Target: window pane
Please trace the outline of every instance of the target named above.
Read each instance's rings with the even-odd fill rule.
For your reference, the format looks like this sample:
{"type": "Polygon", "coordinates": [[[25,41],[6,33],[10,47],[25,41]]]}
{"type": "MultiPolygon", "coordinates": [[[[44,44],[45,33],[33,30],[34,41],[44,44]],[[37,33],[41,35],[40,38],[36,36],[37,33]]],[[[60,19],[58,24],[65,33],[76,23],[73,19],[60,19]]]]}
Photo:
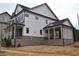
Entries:
{"type": "Polygon", "coordinates": [[[61,28],[59,27],[55,29],[56,33],[56,39],[61,39],[61,28]]]}
{"type": "Polygon", "coordinates": [[[48,33],[48,30],[45,30],[45,33],[48,33]]]}
{"type": "Polygon", "coordinates": [[[29,17],[29,15],[27,14],[24,15],[27,17],[29,17]]]}
{"type": "Polygon", "coordinates": [[[40,30],[40,35],[42,35],[42,30],[40,30]]]}
{"type": "Polygon", "coordinates": [[[38,20],[39,19],[37,16],[34,18],[38,20]]]}
{"type": "Polygon", "coordinates": [[[48,24],[48,20],[46,20],[46,24],[48,24]]]}
{"type": "Polygon", "coordinates": [[[29,28],[26,28],[26,33],[29,33],[29,28]]]}

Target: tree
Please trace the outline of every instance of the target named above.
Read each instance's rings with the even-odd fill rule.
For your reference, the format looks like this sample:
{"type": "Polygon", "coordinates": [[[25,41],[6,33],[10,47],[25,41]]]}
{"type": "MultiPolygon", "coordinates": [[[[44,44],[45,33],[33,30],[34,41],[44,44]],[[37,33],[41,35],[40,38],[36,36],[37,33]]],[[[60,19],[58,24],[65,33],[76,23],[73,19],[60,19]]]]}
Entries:
{"type": "Polygon", "coordinates": [[[79,41],[79,30],[78,30],[74,28],[73,31],[74,41],[79,41]]]}

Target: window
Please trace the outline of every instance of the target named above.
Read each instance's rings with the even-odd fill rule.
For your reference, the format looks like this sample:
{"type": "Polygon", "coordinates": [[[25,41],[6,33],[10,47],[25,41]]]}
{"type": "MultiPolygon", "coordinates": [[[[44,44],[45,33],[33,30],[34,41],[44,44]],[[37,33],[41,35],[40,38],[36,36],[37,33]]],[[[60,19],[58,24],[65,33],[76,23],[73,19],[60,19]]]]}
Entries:
{"type": "Polygon", "coordinates": [[[21,18],[20,16],[16,17],[19,19],[17,19],[19,23],[21,18]]]}
{"type": "Polygon", "coordinates": [[[50,38],[51,40],[54,39],[54,31],[51,27],[50,32],[50,38]]]}
{"type": "Polygon", "coordinates": [[[45,30],[45,33],[48,33],[48,30],[45,30]]]}
{"type": "Polygon", "coordinates": [[[29,15],[27,14],[24,15],[27,17],[29,17],[29,15]]]}
{"type": "Polygon", "coordinates": [[[21,18],[21,22],[24,22],[24,15],[22,14],[21,18]]]}
{"type": "Polygon", "coordinates": [[[29,28],[26,28],[26,33],[29,33],[29,28]]]}
{"type": "Polygon", "coordinates": [[[12,20],[12,25],[14,22],[14,20],[12,20]]]}
{"type": "Polygon", "coordinates": [[[57,28],[55,28],[56,38],[57,39],[61,39],[61,28],[59,27],[57,28]]]}
{"type": "Polygon", "coordinates": [[[38,20],[39,19],[37,16],[34,18],[38,20]]]}
{"type": "Polygon", "coordinates": [[[10,20],[9,22],[11,24],[12,24],[10,20]]]}
{"type": "Polygon", "coordinates": [[[46,24],[48,24],[48,20],[46,20],[46,24]]]}
{"type": "Polygon", "coordinates": [[[42,30],[40,30],[40,35],[42,35],[42,30]]]}
{"type": "Polygon", "coordinates": [[[21,19],[24,19],[23,13],[21,19]]]}
{"type": "Polygon", "coordinates": [[[19,18],[17,16],[15,19],[16,24],[17,23],[19,18]]]}

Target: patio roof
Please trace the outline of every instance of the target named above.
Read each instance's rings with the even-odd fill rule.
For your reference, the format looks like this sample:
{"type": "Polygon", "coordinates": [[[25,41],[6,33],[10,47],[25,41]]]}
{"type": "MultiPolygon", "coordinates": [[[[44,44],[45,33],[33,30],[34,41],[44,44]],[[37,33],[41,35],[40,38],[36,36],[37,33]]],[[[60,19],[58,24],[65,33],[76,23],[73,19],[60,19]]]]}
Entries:
{"type": "Polygon", "coordinates": [[[61,25],[70,27],[74,27],[73,26],[67,17],[66,19],[65,19],[58,21],[51,23],[44,27],[43,29],[46,28],[48,28],[61,25]],[[64,24],[62,23],[66,21],[66,20],[72,25],[70,26],[64,24]]]}
{"type": "Polygon", "coordinates": [[[3,30],[7,30],[7,29],[12,27],[12,26],[16,25],[19,26],[17,25],[24,26],[26,25],[19,23],[14,23],[10,25],[3,30]]]}

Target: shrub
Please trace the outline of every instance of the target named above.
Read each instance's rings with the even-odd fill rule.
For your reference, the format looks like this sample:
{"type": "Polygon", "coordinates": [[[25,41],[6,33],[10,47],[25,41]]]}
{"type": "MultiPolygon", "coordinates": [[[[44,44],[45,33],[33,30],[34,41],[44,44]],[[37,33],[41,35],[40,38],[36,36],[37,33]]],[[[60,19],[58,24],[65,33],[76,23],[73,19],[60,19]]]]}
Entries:
{"type": "Polygon", "coordinates": [[[18,44],[17,47],[21,47],[21,44],[18,44]]]}
{"type": "Polygon", "coordinates": [[[6,41],[6,47],[10,47],[11,45],[11,41],[12,40],[8,39],[6,41]]]}
{"type": "Polygon", "coordinates": [[[2,39],[6,42],[6,38],[2,39]]]}
{"type": "Polygon", "coordinates": [[[72,47],[79,48],[78,44],[77,46],[76,44],[75,46],[72,47]]]}
{"type": "Polygon", "coordinates": [[[79,41],[79,30],[78,30],[74,28],[73,31],[74,41],[79,41]]]}

